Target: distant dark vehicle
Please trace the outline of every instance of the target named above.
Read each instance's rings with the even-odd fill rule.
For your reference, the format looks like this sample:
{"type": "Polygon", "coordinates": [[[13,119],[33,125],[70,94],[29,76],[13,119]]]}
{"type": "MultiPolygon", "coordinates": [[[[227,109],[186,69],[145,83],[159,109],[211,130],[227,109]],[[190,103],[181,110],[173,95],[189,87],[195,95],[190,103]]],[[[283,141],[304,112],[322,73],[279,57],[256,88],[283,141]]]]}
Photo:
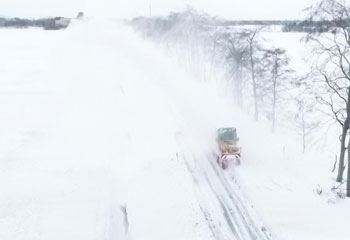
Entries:
{"type": "Polygon", "coordinates": [[[79,12],[76,18],[76,19],[80,20],[84,18],[84,12],[79,12]]]}
{"type": "Polygon", "coordinates": [[[217,141],[220,155],[217,157],[217,161],[220,167],[224,168],[225,170],[228,166],[230,161],[234,160],[236,164],[240,164],[241,151],[241,147],[238,145],[239,139],[237,136],[237,132],[236,128],[231,127],[229,128],[219,128],[217,131],[217,141]]]}

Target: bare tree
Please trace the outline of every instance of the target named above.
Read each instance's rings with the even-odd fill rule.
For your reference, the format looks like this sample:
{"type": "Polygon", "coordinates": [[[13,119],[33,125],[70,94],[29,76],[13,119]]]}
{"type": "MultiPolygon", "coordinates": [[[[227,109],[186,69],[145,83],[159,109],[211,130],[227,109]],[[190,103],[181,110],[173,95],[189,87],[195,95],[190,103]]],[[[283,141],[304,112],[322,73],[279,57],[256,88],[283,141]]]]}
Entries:
{"type": "Polygon", "coordinates": [[[268,78],[267,79],[269,84],[268,85],[270,92],[272,100],[271,106],[272,110],[271,118],[272,124],[272,132],[276,131],[275,130],[276,122],[276,110],[280,92],[286,89],[287,81],[291,79],[291,73],[293,72],[291,68],[289,68],[289,64],[290,60],[287,56],[285,50],[280,48],[269,49],[265,50],[264,58],[265,70],[268,74],[268,78]]]}
{"type": "Polygon", "coordinates": [[[230,30],[222,33],[220,39],[221,39],[220,43],[222,55],[225,57],[225,65],[231,81],[233,86],[234,92],[235,101],[238,106],[242,108],[243,102],[244,80],[244,72],[246,69],[247,64],[249,64],[249,53],[248,46],[245,39],[245,32],[239,31],[234,31],[230,30]]]}
{"type": "Polygon", "coordinates": [[[254,103],[254,118],[257,122],[259,118],[258,97],[257,89],[258,87],[256,77],[256,54],[259,48],[260,48],[259,44],[257,40],[260,29],[256,29],[251,31],[246,31],[244,35],[248,44],[249,56],[249,63],[251,75],[253,93],[254,103]]]}
{"type": "MultiPolygon", "coordinates": [[[[316,83],[320,83],[323,90],[323,94],[319,94],[318,98],[324,104],[328,106],[332,116],[336,122],[340,125],[342,129],[340,137],[340,152],[337,182],[343,181],[343,173],[345,169],[345,165],[344,160],[347,147],[350,145],[350,142],[346,143],[349,129],[350,105],[350,8],[345,3],[334,0],[324,0],[315,6],[309,9],[310,13],[310,19],[322,21],[327,23],[329,27],[329,32],[308,35],[308,41],[314,44],[313,52],[316,57],[315,65],[313,69],[313,76],[316,80],[316,83]]],[[[350,197],[350,168],[348,167],[347,196],[350,197]]],[[[350,151],[348,151],[348,166],[350,162],[350,151]]]]}
{"type": "Polygon", "coordinates": [[[318,127],[320,125],[320,121],[319,120],[314,118],[314,102],[304,98],[299,98],[297,101],[297,113],[295,117],[296,119],[297,127],[299,130],[299,134],[301,135],[302,141],[302,149],[303,153],[304,153],[308,144],[307,145],[309,135],[313,133],[318,127]]]}

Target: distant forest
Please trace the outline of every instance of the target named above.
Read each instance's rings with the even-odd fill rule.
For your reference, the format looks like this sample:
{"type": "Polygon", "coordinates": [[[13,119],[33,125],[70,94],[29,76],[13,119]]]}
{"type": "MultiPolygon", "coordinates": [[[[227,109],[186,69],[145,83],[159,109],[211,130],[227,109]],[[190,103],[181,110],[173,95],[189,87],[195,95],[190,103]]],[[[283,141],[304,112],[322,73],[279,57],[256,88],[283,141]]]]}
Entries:
{"type": "Polygon", "coordinates": [[[22,28],[37,27],[42,28],[46,30],[57,30],[67,28],[70,22],[70,19],[62,17],[57,17],[53,18],[32,19],[10,18],[0,18],[0,28],[22,28]]]}
{"type": "MultiPolygon", "coordinates": [[[[336,21],[328,21],[306,20],[223,20],[217,19],[214,21],[214,25],[219,26],[223,26],[227,27],[232,26],[267,26],[265,27],[273,26],[281,26],[281,31],[286,32],[297,32],[314,33],[331,32],[337,27],[344,24],[348,24],[348,23],[336,21]]],[[[157,23],[165,26],[171,24],[170,19],[164,18],[158,17],[160,18],[148,18],[141,17],[133,19],[132,23],[143,22],[159,22],[157,23]]]]}
{"type": "Polygon", "coordinates": [[[331,32],[334,26],[337,26],[342,23],[331,21],[324,21],[302,20],[245,20],[239,21],[224,21],[220,24],[227,26],[237,26],[242,25],[247,26],[251,25],[260,26],[282,26],[282,32],[300,32],[313,33],[320,32],[318,33],[325,32],[331,32]]]}

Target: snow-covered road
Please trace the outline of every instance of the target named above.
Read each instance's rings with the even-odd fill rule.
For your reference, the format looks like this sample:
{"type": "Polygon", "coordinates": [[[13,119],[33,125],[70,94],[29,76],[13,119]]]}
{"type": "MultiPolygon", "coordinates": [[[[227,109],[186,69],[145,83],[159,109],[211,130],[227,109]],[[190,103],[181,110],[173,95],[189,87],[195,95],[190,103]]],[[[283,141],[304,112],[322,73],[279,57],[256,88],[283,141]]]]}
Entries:
{"type": "Polygon", "coordinates": [[[272,239],[272,237],[265,226],[260,222],[255,213],[253,207],[249,205],[249,201],[243,199],[234,178],[231,178],[229,174],[218,167],[213,158],[208,158],[207,161],[201,162],[200,167],[196,170],[192,170],[193,175],[198,187],[197,191],[199,203],[209,225],[216,239],[226,239],[251,240],[255,239],[264,240],[272,239]]]}
{"type": "Polygon", "coordinates": [[[200,83],[190,79],[159,51],[143,41],[127,28],[108,21],[75,23],[65,31],[49,32],[34,29],[22,30],[2,30],[1,48],[0,93],[0,144],[0,239],[23,240],[33,239],[54,240],[105,239],[109,240],[208,239],[266,240],[271,238],[245,199],[240,194],[239,189],[230,175],[217,167],[211,156],[215,143],[215,128],[219,125],[218,118],[230,123],[225,114],[225,100],[219,97],[218,89],[209,83],[200,83]]]}

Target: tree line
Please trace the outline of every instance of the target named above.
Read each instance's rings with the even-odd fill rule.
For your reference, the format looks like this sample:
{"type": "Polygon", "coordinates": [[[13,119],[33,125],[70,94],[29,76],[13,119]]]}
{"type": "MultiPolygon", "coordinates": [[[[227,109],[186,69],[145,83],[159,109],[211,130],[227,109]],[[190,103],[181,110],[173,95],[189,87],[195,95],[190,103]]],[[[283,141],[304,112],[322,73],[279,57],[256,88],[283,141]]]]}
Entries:
{"type": "MultiPolygon", "coordinates": [[[[249,28],[233,27],[229,24],[219,24],[220,20],[205,13],[199,12],[193,9],[188,9],[184,12],[172,13],[168,17],[158,18],[137,18],[130,21],[134,28],[146,38],[165,45],[173,51],[177,49],[187,49],[181,52],[181,64],[187,68],[200,74],[202,79],[224,79],[228,89],[232,90],[236,105],[240,108],[248,107],[253,113],[254,118],[257,122],[261,118],[269,120],[271,124],[271,131],[275,131],[278,120],[285,116],[283,106],[287,100],[290,105],[297,105],[290,103],[291,99],[296,99],[295,94],[302,95],[305,99],[310,97],[306,91],[296,93],[288,90],[300,88],[299,78],[290,65],[290,59],[286,50],[269,44],[263,36],[264,27],[256,26],[249,28]],[[214,75],[219,72],[225,76],[214,75]]],[[[303,135],[305,141],[303,145],[305,151],[307,138],[311,128],[310,124],[304,123],[304,131],[298,129],[303,135]]],[[[297,111],[306,111],[306,108],[295,108],[295,115],[310,115],[310,110],[302,114],[297,111]]]]}
{"type": "Polygon", "coordinates": [[[3,28],[22,28],[37,27],[42,28],[46,30],[58,30],[63,29],[68,27],[69,23],[70,20],[66,18],[60,17],[55,17],[53,18],[32,19],[12,18],[0,18],[0,27],[3,28]]]}

